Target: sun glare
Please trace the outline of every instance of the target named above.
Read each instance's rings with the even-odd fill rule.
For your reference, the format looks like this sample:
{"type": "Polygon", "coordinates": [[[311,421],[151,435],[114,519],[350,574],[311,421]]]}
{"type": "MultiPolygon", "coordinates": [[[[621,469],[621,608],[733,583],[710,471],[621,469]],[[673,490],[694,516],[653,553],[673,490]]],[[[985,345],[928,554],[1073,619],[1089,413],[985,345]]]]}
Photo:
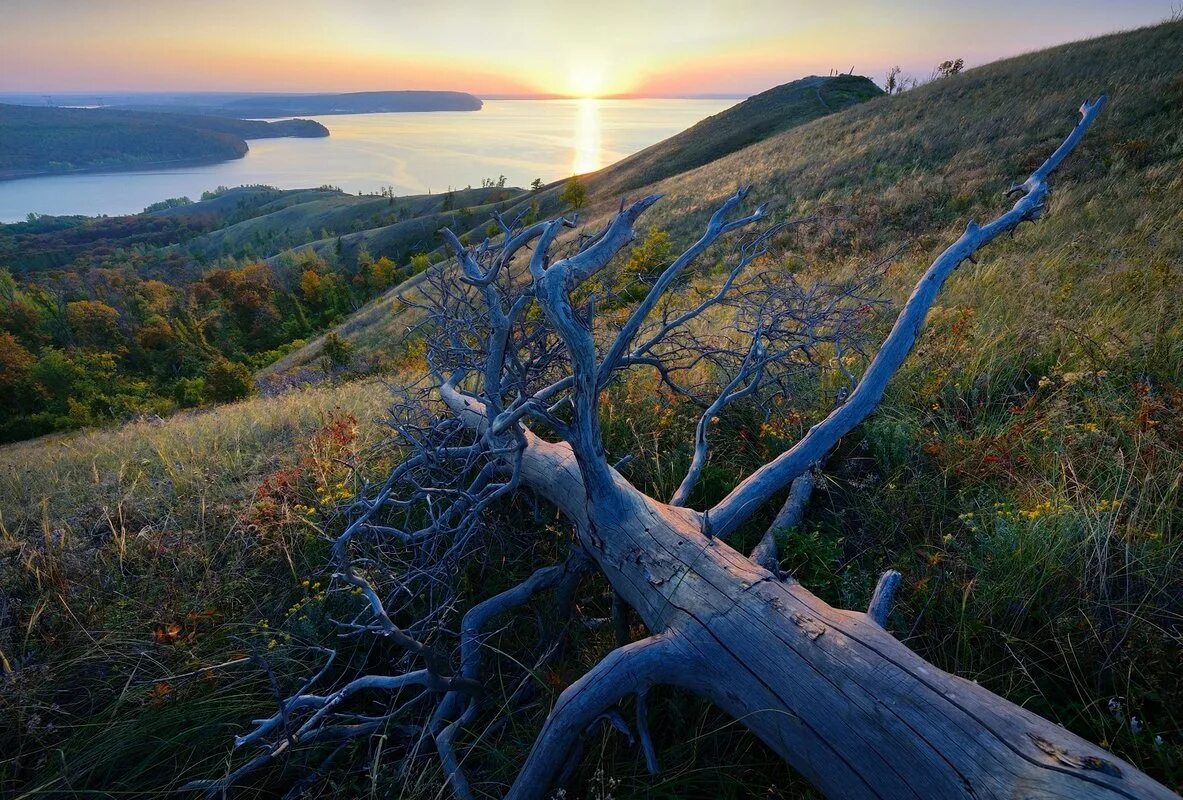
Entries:
{"type": "Polygon", "coordinates": [[[582,174],[595,171],[603,166],[601,135],[600,102],[593,98],[584,98],[577,101],[578,106],[575,130],[572,174],[582,174]]]}
{"type": "Polygon", "coordinates": [[[568,82],[568,91],[572,96],[582,98],[593,98],[601,96],[604,92],[605,86],[605,78],[602,66],[584,62],[572,65],[569,71],[568,82]]]}

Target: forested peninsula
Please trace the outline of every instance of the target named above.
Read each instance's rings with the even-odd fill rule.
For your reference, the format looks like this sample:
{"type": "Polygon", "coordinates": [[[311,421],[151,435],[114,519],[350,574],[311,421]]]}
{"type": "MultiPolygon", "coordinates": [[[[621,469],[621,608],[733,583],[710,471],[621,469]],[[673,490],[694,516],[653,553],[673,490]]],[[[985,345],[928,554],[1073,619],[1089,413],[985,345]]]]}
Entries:
{"type": "Polygon", "coordinates": [[[24,106],[0,104],[0,180],[61,173],[169,167],[219,162],[243,157],[249,150],[246,140],[281,137],[328,137],[330,131],[315,120],[290,119],[273,122],[191,114],[161,113],[102,109],[24,106]]]}

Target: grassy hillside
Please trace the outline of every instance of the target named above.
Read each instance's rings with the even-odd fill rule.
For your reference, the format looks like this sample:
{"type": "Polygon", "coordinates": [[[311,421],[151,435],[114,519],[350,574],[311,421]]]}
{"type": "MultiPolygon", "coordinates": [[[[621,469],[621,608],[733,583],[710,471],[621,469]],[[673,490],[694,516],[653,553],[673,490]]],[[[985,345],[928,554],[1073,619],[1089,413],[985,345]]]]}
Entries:
{"type": "Polygon", "coordinates": [[[173,786],[173,770],[215,769],[223,756],[225,727],[268,706],[271,689],[239,661],[259,635],[264,648],[271,637],[259,622],[284,618],[290,605],[309,595],[299,584],[325,557],[314,527],[334,516],[343,488],[362,478],[341,465],[378,440],[386,392],[379,383],[361,382],[220,407],[214,412],[180,414],[163,422],[143,421],[122,428],[13,445],[0,449],[0,719],[0,797],[64,797],[87,787],[116,795],[127,792],[162,793],[173,786]],[[299,498],[310,511],[271,502],[267,488],[298,474],[299,498]],[[66,758],[45,759],[39,754],[60,745],[66,758]]]}
{"type": "Polygon", "coordinates": [[[288,120],[267,122],[185,114],[170,114],[94,109],[0,105],[0,180],[39,174],[93,170],[113,170],[204,163],[240,158],[247,153],[246,139],[285,137],[326,137],[329,131],[312,120],[288,120]]]}
{"type": "MultiPolygon", "coordinates": [[[[753,196],[788,216],[829,209],[842,217],[835,235],[802,248],[792,261],[813,274],[832,275],[905,244],[889,273],[886,292],[899,300],[929,260],[973,218],[986,219],[1007,206],[1001,190],[1028,174],[1073,125],[1080,101],[1106,92],[1111,104],[1054,183],[1048,218],[990,249],[976,266],[964,266],[940,299],[920,348],[890,390],[882,411],[844,445],[801,538],[789,545],[804,582],[844,606],[859,607],[877,569],[894,566],[908,576],[900,619],[910,643],[941,666],[973,678],[1116,750],[1177,787],[1183,778],[1183,701],[1173,665],[1183,658],[1183,506],[1179,478],[1183,464],[1183,308],[1177,301],[1183,273],[1183,79],[1171,65],[1183,58],[1183,24],[1174,23],[1064,46],[999,62],[892,97],[881,97],[780,134],[729,156],[628,193],[665,193],[646,219],[685,244],[738,182],[754,184],[753,196]]],[[[636,453],[629,475],[660,496],[669,495],[691,454],[689,425],[652,411],[652,386],[626,389],[611,449],[636,453]]],[[[338,329],[359,352],[396,360],[411,314],[397,302],[397,290],[338,329]]],[[[756,443],[719,458],[698,502],[707,504],[764,454],[803,431],[806,421],[782,433],[739,418],[730,424],[731,441],[756,443]]],[[[582,218],[590,231],[616,210],[619,198],[594,192],[582,218]]],[[[697,284],[714,285],[710,257],[697,284]]],[[[307,355],[295,352],[279,365],[298,365],[307,355]]]]}
{"type": "Polygon", "coordinates": [[[686,172],[804,123],[866,101],[883,93],[870,79],[861,76],[844,75],[835,77],[810,77],[788,83],[759,94],[702,121],[685,131],[656,144],[598,172],[588,181],[597,194],[608,196],[628,192],[670,176],[686,172]]]}
{"type": "MultiPolygon", "coordinates": [[[[1183,79],[1171,65],[1183,57],[1183,24],[1174,23],[1047,50],[986,66],[903,94],[871,100],[649,188],[667,193],[650,220],[684,242],[737,183],[754,183],[754,194],[793,215],[834,204],[849,218],[834,241],[801,257],[818,273],[831,274],[901,243],[908,247],[889,274],[889,291],[898,299],[933,256],[973,218],[986,219],[1006,206],[1000,190],[1027,175],[1072,126],[1080,100],[1105,92],[1112,98],[1108,110],[1054,182],[1049,217],[985,253],[977,267],[966,265],[939,300],[924,339],[875,418],[846,442],[792,556],[807,583],[841,605],[857,607],[876,569],[893,565],[907,576],[899,625],[913,647],[941,666],[978,681],[1114,749],[1178,787],[1183,778],[1179,684],[1174,665],[1183,657],[1183,502],[1179,478],[1183,464],[1183,310],[1177,300],[1183,274],[1183,79]]],[[[689,458],[687,430],[655,443],[646,471],[673,462],[673,475],[689,458]]],[[[709,504],[732,478],[721,463],[717,484],[699,500],[709,504]]],[[[593,226],[615,205],[606,200],[588,215],[593,226]]],[[[658,495],[673,489],[660,477],[658,495]]]]}
{"type": "MultiPolygon", "coordinates": [[[[842,255],[908,243],[914,268],[970,218],[1003,209],[1002,191],[1014,180],[1027,174],[1072,125],[1081,100],[1108,91],[1112,100],[1095,131],[1060,178],[1059,189],[1066,190],[1076,178],[1089,177],[1091,189],[1140,194],[1148,178],[1156,180],[1179,158],[1179,120],[1183,88],[1160,54],[1183,55],[1178,23],[1068,45],[993,64],[892,97],[882,97],[790,130],[701,167],[630,191],[629,197],[657,191],[667,196],[646,214],[644,222],[671,232],[675,242],[689,243],[714,208],[740,184],[753,184],[753,197],[790,218],[825,206],[849,217],[842,255]]],[[[590,202],[581,215],[587,230],[603,224],[619,205],[619,196],[594,190],[595,175],[588,179],[590,202]]],[[[390,343],[406,328],[398,317],[371,315],[379,330],[350,325],[353,340],[390,343]]],[[[1094,220],[1076,216],[1063,223],[1088,231],[1094,220]]],[[[812,254],[818,269],[825,272],[834,253],[812,254]]],[[[561,209],[550,197],[543,209],[561,209]]],[[[612,175],[613,166],[596,175],[612,175]]],[[[1114,219],[1112,230],[1125,222],[1114,219]]]]}
{"type": "MultiPolygon", "coordinates": [[[[1177,666],[1183,659],[1183,349],[1183,128],[1183,24],[1174,23],[1025,55],[817,119],[680,174],[629,191],[667,193],[647,219],[683,244],[739,181],[783,216],[822,210],[839,216],[830,235],[803,242],[784,264],[805,274],[834,275],[906,244],[888,274],[886,292],[897,300],[934,255],[973,218],[984,219],[1006,206],[1000,191],[1039,162],[1071,126],[1080,100],[1107,91],[1111,105],[1054,182],[1049,215],[962,268],[939,300],[922,340],[875,416],[839,446],[803,525],[783,543],[784,566],[830,602],[862,608],[878,571],[893,566],[905,574],[891,628],[923,656],[1098,741],[1174,788],[1183,787],[1183,701],[1177,666]]],[[[285,688],[303,674],[298,662],[312,645],[339,644],[315,570],[324,549],[315,529],[338,530],[337,506],[361,480],[380,473],[391,454],[359,451],[381,435],[366,424],[384,400],[376,385],[360,383],[224,407],[213,412],[1,449],[0,647],[9,677],[0,686],[5,715],[18,721],[1,738],[0,792],[45,796],[100,791],[157,794],[186,778],[217,772],[250,718],[274,703],[266,671],[240,661],[253,647],[285,688]],[[357,430],[334,411],[334,403],[358,417],[357,430]]],[[[670,692],[650,707],[665,773],[650,779],[640,755],[609,734],[594,737],[571,792],[584,796],[713,798],[809,796],[751,739],[698,705],[670,692]]],[[[689,461],[694,415],[641,376],[616,390],[603,424],[610,453],[632,453],[628,477],[655,495],[668,495],[689,461]]],[[[720,449],[693,504],[710,503],[740,475],[800,435],[825,409],[821,404],[770,421],[739,411],[719,422],[720,449]]],[[[591,627],[552,675],[538,676],[541,699],[477,746],[486,793],[498,794],[557,692],[611,643],[591,627]]],[[[429,757],[401,773],[376,740],[342,753],[316,792],[435,798],[442,789],[429,757]]],[[[416,346],[403,338],[409,318],[396,301],[407,285],[358,312],[337,330],[359,359],[414,365],[416,346]]],[[[511,539],[490,545],[489,570],[473,573],[474,586],[497,587],[523,569],[511,539]]],[[[590,179],[586,226],[602,224],[620,200],[590,179]]],[[[270,797],[302,774],[294,765],[286,775],[268,774],[243,794],[270,797]]],[[[724,251],[707,257],[687,290],[714,286],[724,251]]],[[[603,585],[596,584],[579,600],[588,620],[607,614],[603,585]]],[[[495,645],[512,660],[527,639],[507,628],[495,645]]],[[[557,188],[520,200],[552,209],[557,188]]],[[[294,369],[314,357],[314,345],[283,364],[294,369]]],[[[234,197],[225,197],[209,213],[234,214],[234,197]]],[[[507,509],[530,532],[530,509],[507,509]]],[[[396,387],[410,378],[406,371],[387,375],[396,387]]]]}
{"type": "MultiPolygon", "coordinates": [[[[318,531],[339,526],[344,506],[364,480],[380,479],[391,462],[381,449],[381,418],[391,394],[376,380],[292,392],[126,426],[0,447],[0,715],[8,724],[0,727],[0,796],[18,798],[143,795],[164,797],[186,779],[218,773],[226,759],[228,738],[244,720],[266,715],[276,700],[272,680],[249,659],[264,654],[277,681],[300,680],[302,648],[335,635],[322,570],[328,547],[318,531]]],[[[744,797],[745,787],[791,781],[785,767],[769,763],[758,741],[733,736],[733,726],[695,703],[681,702],[678,738],[663,755],[670,792],[701,784],[712,797],[744,797]]],[[[349,796],[439,797],[439,776],[429,765],[420,775],[360,774],[351,769],[328,774],[328,786],[349,796]]],[[[504,563],[485,578],[499,585],[513,581],[517,566],[504,563]]],[[[275,797],[278,785],[246,786],[236,797],[275,797]]],[[[580,655],[549,680],[569,680],[585,668],[580,655]]],[[[607,646],[606,638],[588,633],[590,650],[607,646]]],[[[507,776],[514,770],[511,756],[500,770],[507,776]]]]}
{"type": "MultiPolygon", "coordinates": [[[[685,131],[596,172],[581,177],[595,206],[596,201],[616,203],[622,195],[642,192],[655,181],[703,165],[782,132],[882,94],[868,78],[846,75],[826,78],[813,77],[787,83],[757,95],[700,122],[685,131]]],[[[435,232],[445,225],[475,241],[483,240],[492,211],[500,211],[509,219],[556,215],[569,211],[560,200],[564,181],[536,191],[473,196],[473,190],[457,193],[453,204],[460,212],[428,214],[381,227],[374,227],[341,237],[341,246],[350,253],[363,246],[373,254],[388,254],[398,260],[410,251],[430,252],[437,261],[447,256],[435,232]]],[[[421,276],[415,276],[405,285],[371,303],[347,324],[350,341],[361,344],[358,351],[381,361],[399,346],[389,336],[396,318],[403,329],[406,323],[398,316],[399,294],[418,285],[421,276]]],[[[320,338],[269,367],[267,376],[304,366],[320,357],[320,338]]],[[[313,248],[322,253],[338,245],[335,239],[313,242],[313,248]]]]}

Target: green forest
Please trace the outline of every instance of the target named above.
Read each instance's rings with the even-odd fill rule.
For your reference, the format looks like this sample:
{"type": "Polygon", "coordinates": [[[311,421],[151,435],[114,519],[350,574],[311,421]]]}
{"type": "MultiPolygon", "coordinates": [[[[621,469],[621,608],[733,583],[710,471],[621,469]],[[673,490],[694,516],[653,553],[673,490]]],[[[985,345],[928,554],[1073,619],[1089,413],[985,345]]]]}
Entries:
{"type": "Polygon", "coordinates": [[[242,158],[249,148],[245,140],[280,137],[328,137],[327,128],[312,120],[292,119],[272,122],[180,113],[159,113],[83,108],[38,107],[22,105],[0,104],[0,180],[38,175],[91,170],[113,170],[206,163],[242,158]]]}
{"type": "MultiPolygon", "coordinates": [[[[0,227],[0,250],[20,264],[22,250],[33,246],[41,252],[66,252],[71,260],[61,268],[0,272],[0,441],[13,441],[53,431],[127,419],[142,414],[166,415],[177,409],[243,398],[254,391],[253,371],[303,344],[306,338],[342,320],[372,297],[430,264],[426,255],[410,255],[403,264],[359,250],[345,257],[329,247],[323,255],[309,249],[290,251],[268,260],[228,255],[207,261],[189,256],[177,242],[207,230],[209,224],[186,217],[142,215],[111,219],[42,218],[0,227]]],[[[348,345],[327,348],[325,368],[340,371],[349,365],[348,345]]],[[[323,230],[324,238],[336,241],[331,231],[323,230]]]]}

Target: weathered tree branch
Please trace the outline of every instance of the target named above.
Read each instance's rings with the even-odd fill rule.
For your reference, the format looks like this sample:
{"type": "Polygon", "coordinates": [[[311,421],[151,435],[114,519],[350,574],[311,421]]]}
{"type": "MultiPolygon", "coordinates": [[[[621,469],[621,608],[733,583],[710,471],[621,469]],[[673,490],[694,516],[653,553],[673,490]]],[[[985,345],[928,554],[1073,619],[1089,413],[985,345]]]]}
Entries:
{"type": "MultiPolygon", "coordinates": [[[[464,615],[460,634],[461,652],[461,676],[477,685],[482,681],[482,638],[486,627],[494,618],[523,605],[539,592],[553,588],[574,572],[578,573],[586,570],[581,556],[563,564],[539,569],[523,582],[476,605],[464,615]]],[[[480,707],[480,696],[467,696],[453,690],[446,695],[434,714],[432,728],[439,753],[452,790],[459,798],[471,798],[472,793],[452,742],[459,730],[473,721],[480,707]]]]}
{"type": "Polygon", "coordinates": [[[749,559],[775,574],[779,574],[780,566],[776,536],[778,532],[799,528],[814,488],[815,480],[813,470],[807,470],[792,481],[787,498],[771,524],[766,530],[757,544],[749,555],[749,559]]]}
{"type": "Polygon", "coordinates": [[[709,513],[683,507],[708,456],[707,426],[728,404],[784,395],[826,354],[858,350],[871,274],[842,285],[801,286],[792,275],[746,271],[767,250],[782,225],[754,234],[715,294],[687,299],[670,290],[689,264],[721,236],[765,217],[765,209],[728,222],[747,190],[725,201],[698,242],[668,266],[610,342],[596,335],[593,298],[577,301],[583,283],[607,268],[633,236],[635,223],[656,196],[625,206],[601,232],[564,245],[557,239],[567,220],[547,221],[518,232],[500,218],[503,243],[466,248],[447,232],[460,269],[435,275],[435,293],[422,302],[433,330],[428,355],[438,393],[406,401],[391,417],[404,459],[385,482],[359,498],[333,551],[339,582],[359,588],[365,606],[342,629],[399,643],[401,674],[340,678],[330,692],[311,693],[324,669],[244,738],[265,750],[220,780],[194,786],[216,793],[296,745],[395,730],[435,745],[453,793],[471,796],[459,734],[493,709],[482,701],[482,650],[491,621],[550,589],[565,608],[583,568],[593,565],[654,635],[614,651],[561,694],[508,795],[515,800],[545,798],[579,749],[580,737],[603,721],[627,731],[618,704],[634,697],[638,738],[650,771],[658,764],[648,727],[647,692],[655,685],[669,685],[701,695],[738,720],[828,796],[847,798],[1169,798],[1169,790],[1092,744],[987,691],[930,665],[884,630],[899,573],[883,574],[866,613],[832,608],[795,582],[781,581],[769,533],[748,560],[722,540],[786,485],[790,497],[774,525],[798,524],[812,481],[807,470],[872,411],[913,344],[943,282],[960,263],[1002,233],[1040,215],[1047,194],[1046,179],[1092,124],[1103,101],[1083,105],[1082,120],[1060,148],[1023,185],[1015,207],[984,227],[973,225],[927,269],[853,393],[796,445],[750,476],[709,513]],[[606,459],[599,426],[599,396],[615,376],[632,367],[655,368],[665,385],[703,410],[689,473],[671,504],[638,492],[606,459]],[[573,559],[563,566],[542,567],[519,585],[471,604],[457,590],[459,566],[495,528],[488,520],[499,501],[521,487],[557,508],[574,527],[573,559]],[[378,716],[349,711],[350,701],[362,691],[387,693],[388,705],[378,716]],[[708,313],[730,315],[724,331],[691,330],[708,313]],[[527,269],[514,266],[514,255],[532,244],[527,269]],[[437,640],[450,641],[451,655],[437,655],[437,640]]]}
{"type": "Polygon", "coordinates": [[[803,439],[783,454],[750,475],[709,512],[716,536],[726,537],[780,490],[812,465],[842,437],[868,416],[879,404],[888,382],[903,363],[919,335],[928,312],[944,282],[958,266],[999,236],[1016,228],[1023,222],[1037,220],[1044,210],[1048,189],[1046,179],[1077,144],[1095,120],[1106,100],[1103,96],[1080,107],[1081,118],[1072,132],[1050,157],[1022,184],[1011,188],[1023,195],[1010,210],[983,227],[971,221],[962,236],[936,259],[920,279],[880,349],[846,402],[810,430],[803,439]]]}
{"type": "Polygon", "coordinates": [[[867,616],[882,628],[886,628],[895,592],[902,578],[901,574],[894,570],[888,570],[881,574],[879,578],[868,606],[867,616]]]}
{"type": "Polygon", "coordinates": [[[561,694],[537,739],[535,745],[507,796],[507,800],[541,800],[549,796],[549,792],[580,735],[602,714],[628,695],[644,691],[656,684],[668,681],[680,670],[677,659],[678,649],[670,639],[658,636],[636,642],[615,650],[561,694]]]}

